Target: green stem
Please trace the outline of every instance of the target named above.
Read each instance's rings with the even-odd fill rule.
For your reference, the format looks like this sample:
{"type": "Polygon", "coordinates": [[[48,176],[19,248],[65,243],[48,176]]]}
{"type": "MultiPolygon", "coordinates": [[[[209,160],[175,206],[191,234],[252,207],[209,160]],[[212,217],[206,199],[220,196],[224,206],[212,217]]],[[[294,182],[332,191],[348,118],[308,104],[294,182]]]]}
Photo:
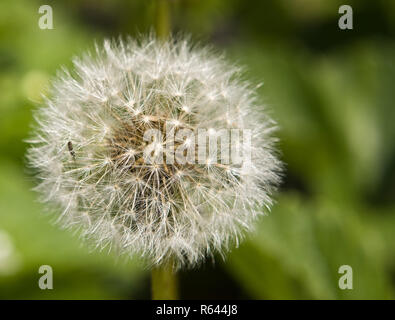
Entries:
{"type": "Polygon", "coordinates": [[[165,40],[167,39],[170,33],[170,15],[169,0],[156,0],[156,31],[158,38],[165,40]]]}
{"type": "Polygon", "coordinates": [[[176,272],[173,268],[171,263],[160,267],[156,267],[152,269],[151,277],[152,293],[152,300],[178,300],[178,281],[176,272]]]}

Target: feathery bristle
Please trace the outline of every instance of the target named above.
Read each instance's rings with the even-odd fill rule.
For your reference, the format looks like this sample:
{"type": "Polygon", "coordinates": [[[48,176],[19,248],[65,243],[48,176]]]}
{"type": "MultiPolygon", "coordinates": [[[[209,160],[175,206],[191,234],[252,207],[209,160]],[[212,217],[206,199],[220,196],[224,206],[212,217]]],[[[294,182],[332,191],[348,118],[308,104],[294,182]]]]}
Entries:
{"type": "MultiPolygon", "coordinates": [[[[145,40],[105,41],[103,48],[96,47],[96,58],[90,55],[74,60],[75,71],[65,71],[56,78],[49,96],[36,114],[37,124],[28,155],[31,166],[38,170],[40,182],[37,188],[43,201],[56,206],[60,213],[58,220],[64,227],[78,226],[82,231],[82,235],[93,239],[99,247],[111,246],[129,254],[139,254],[155,264],[160,264],[170,259],[179,267],[185,265],[192,266],[217,251],[221,252],[238,242],[244,230],[251,228],[256,217],[263,214],[262,206],[271,207],[271,193],[279,181],[280,162],[276,158],[271,135],[274,128],[273,121],[265,115],[263,108],[256,100],[254,90],[238,77],[239,70],[215,55],[209,49],[191,47],[188,40],[158,41],[151,37],[145,40]],[[250,130],[250,145],[241,149],[250,154],[251,160],[242,162],[221,161],[220,150],[209,152],[205,161],[182,162],[179,157],[172,161],[172,150],[179,148],[196,156],[199,142],[194,137],[182,136],[186,132],[204,132],[215,137],[222,130],[250,130]],[[145,138],[149,130],[157,132],[158,137],[145,138]],[[147,162],[147,154],[161,160],[147,162]]],[[[235,145],[225,139],[226,152],[235,145]]]]}

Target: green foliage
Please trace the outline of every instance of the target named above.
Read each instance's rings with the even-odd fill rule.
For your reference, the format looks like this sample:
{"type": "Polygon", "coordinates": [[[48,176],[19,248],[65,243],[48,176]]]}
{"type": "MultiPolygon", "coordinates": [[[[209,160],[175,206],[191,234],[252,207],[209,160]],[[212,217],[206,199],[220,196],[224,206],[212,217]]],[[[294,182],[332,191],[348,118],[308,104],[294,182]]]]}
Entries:
{"type": "Polygon", "coordinates": [[[321,199],[316,202],[307,202],[297,194],[283,194],[270,216],[263,220],[258,227],[258,232],[230,256],[230,260],[227,266],[231,272],[252,294],[253,298],[268,299],[290,298],[295,299],[389,299],[395,297],[388,268],[389,259],[393,259],[392,245],[387,245],[385,235],[380,232],[380,220],[373,221],[369,216],[370,212],[363,212],[363,209],[340,204],[336,202],[321,199]],[[339,290],[338,281],[341,275],[337,271],[341,265],[349,265],[353,267],[353,290],[339,290]]]}
{"type": "Polygon", "coordinates": [[[384,205],[387,191],[380,185],[386,185],[388,163],[393,163],[393,148],[389,147],[389,140],[395,140],[395,131],[386,122],[394,119],[394,109],[388,108],[394,102],[393,91],[388,89],[389,74],[393,77],[395,69],[389,58],[390,52],[394,52],[393,46],[371,43],[364,43],[324,56],[314,56],[301,50],[279,47],[259,49],[253,46],[235,47],[232,56],[238,57],[252,72],[247,75],[254,79],[264,79],[262,98],[266,100],[279,124],[280,145],[287,168],[287,174],[299,187],[297,193],[294,186],[283,191],[272,213],[262,221],[255,236],[232,254],[228,266],[234,276],[257,298],[373,299],[388,299],[394,297],[391,275],[395,253],[389,235],[395,227],[390,221],[394,220],[395,208],[394,204],[384,205]],[[338,268],[345,263],[354,268],[354,290],[344,291],[338,288],[338,268]],[[383,225],[387,225],[387,231],[383,232],[383,225]]]}

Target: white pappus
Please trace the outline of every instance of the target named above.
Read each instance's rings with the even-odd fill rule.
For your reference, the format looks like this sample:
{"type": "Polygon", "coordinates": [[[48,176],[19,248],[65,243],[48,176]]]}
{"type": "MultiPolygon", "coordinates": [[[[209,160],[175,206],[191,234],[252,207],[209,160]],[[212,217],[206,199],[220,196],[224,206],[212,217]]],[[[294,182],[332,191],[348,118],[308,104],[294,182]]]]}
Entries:
{"type": "MultiPolygon", "coordinates": [[[[39,181],[37,188],[43,202],[49,203],[59,213],[58,222],[64,227],[77,227],[85,238],[91,239],[99,247],[117,248],[123,253],[140,255],[155,265],[170,261],[177,267],[194,265],[217,252],[223,253],[233,245],[237,245],[244,232],[252,227],[255,219],[272,205],[271,194],[280,181],[281,163],[277,158],[272,135],[275,125],[257,99],[253,87],[240,77],[240,69],[230,64],[207,48],[192,46],[186,38],[160,41],[152,36],[136,40],[105,41],[103,46],[96,46],[96,52],[74,60],[73,71],[63,70],[55,79],[43,105],[36,112],[36,125],[32,133],[31,146],[28,152],[29,164],[36,170],[39,181]],[[205,163],[148,163],[144,160],[143,151],[147,144],[143,136],[148,129],[155,129],[163,133],[171,123],[173,132],[187,128],[194,132],[202,128],[210,130],[232,129],[251,130],[250,161],[243,163],[221,163],[216,156],[205,163]]],[[[158,143],[158,147],[165,150],[170,144],[183,144],[163,134],[165,140],[158,143]]]]}

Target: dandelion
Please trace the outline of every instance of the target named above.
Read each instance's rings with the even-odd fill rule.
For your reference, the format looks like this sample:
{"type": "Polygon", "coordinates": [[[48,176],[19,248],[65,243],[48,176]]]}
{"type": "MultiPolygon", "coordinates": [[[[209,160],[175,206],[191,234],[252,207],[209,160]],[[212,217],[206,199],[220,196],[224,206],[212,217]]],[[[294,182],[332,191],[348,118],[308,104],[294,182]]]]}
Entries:
{"type": "Polygon", "coordinates": [[[276,158],[272,133],[276,126],[257,101],[253,88],[240,78],[240,69],[231,65],[208,49],[191,46],[186,39],[160,41],[150,38],[137,40],[105,41],[103,46],[97,46],[95,55],[88,54],[74,61],[74,71],[63,70],[54,81],[45,103],[36,113],[37,124],[34,130],[28,155],[30,165],[37,170],[39,181],[37,188],[43,201],[56,208],[58,222],[63,226],[78,228],[83,237],[91,240],[100,248],[112,248],[131,255],[140,255],[154,266],[172,263],[175,268],[196,265],[217,252],[223,254],[242,239],[244,233],[253,227],[254,220],[272,205],[271,195],[279,180],[280,163],[276,158]],[[171,162],[171,148],[178,147],[194,152],[197,147],[192,138],[188,137],[181,141],[176,138],[178,131],[187,130],[194,133],[203,128],[214,138],[221,129],[251,130],[250,145],[242,148],[251,155],[250,161],[222,164],[218,153],[209,153],[205,162],[171,162]],[[162,138],[147,142],[145,135],[148,130],[156,130],[162,138]],[[162,161],[146,162],[146,153],[162,155],[162,161]]]}

